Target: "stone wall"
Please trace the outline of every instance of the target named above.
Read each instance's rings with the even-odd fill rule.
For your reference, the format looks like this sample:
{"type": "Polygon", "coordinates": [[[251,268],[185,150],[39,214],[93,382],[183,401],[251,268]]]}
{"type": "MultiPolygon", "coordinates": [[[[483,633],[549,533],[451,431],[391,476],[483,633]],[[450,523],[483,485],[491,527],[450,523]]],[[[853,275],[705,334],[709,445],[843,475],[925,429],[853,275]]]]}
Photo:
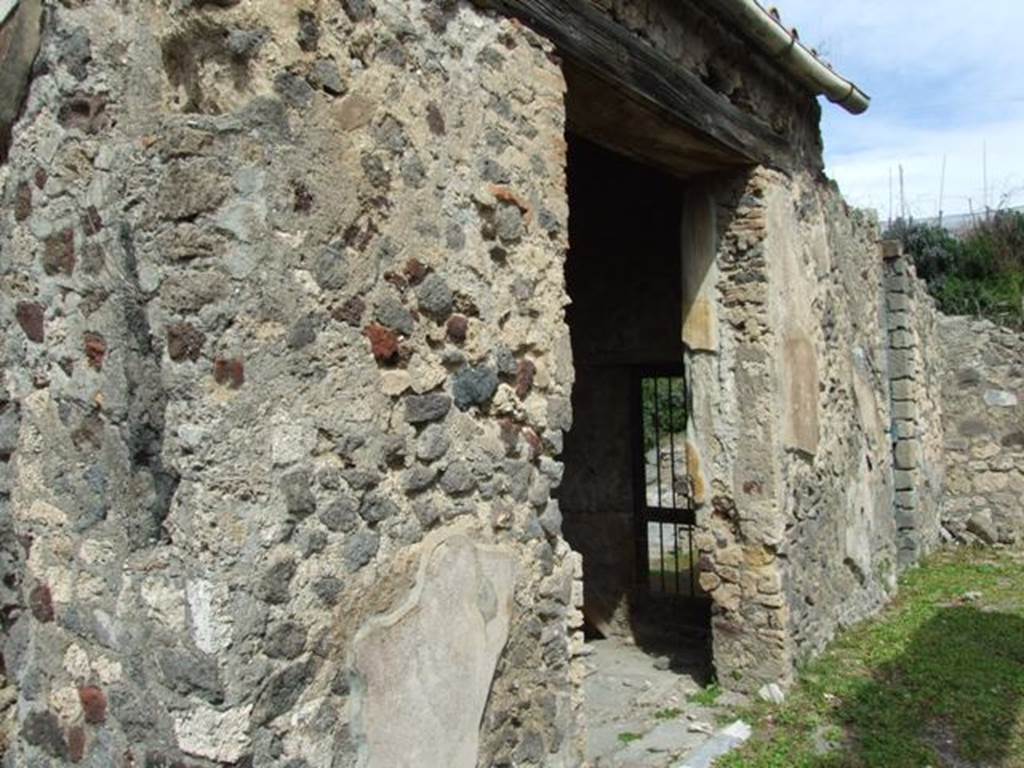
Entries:
{"type": "Polygon", "coordinates": [[[689,279],[704,286],[690,291],[692,320],[684,327],[694,403],[694,443],[704,483],[710,486],[701,520],[702,584],[715,601],[713,622],[716,670],[733,687],[755,689],[763,683],[790,679],[796,660],[819,650],[838,629],[871,613],[886,601],[895,587],[897,536],[893,507],[893,463],[889,435],[888,364],[882,265],[876,223],[845,207],[835,190],[811,176],[789,176],[762,168],[742,180],[731,179],[709,186],[716,237],[708,237],[691,218],[691,252],[716,247],[714,263],[687,273],[689,279]]]}
{"type": "Polygon", "coordinates": [[[547,44],[519,25],[482,15],[463,4],[406,2],[175,2],[48,4],[36,74],[0,180],[4,204],[0,216],[3,391],[0,413],[5,671],[17,691],[7,765],[393,766],[397,755],[418,765],[577,765],[579,738],[569,630],[579,623],[579,563],[559,536],[560,512],[552,499],[573,374],[564,314],[562,255],[566,242],[563,78],[547,44]]]}
{"type": "MultiPolygon", "coordinates": [[[[0,384],[0,548],[6,765],[363,766],[419,765],[578,766],[583,563],[562,538],[558,492],[575,370],[564,306],[567,217],[564,75],[550,45],[524,27],[461,2],[408,0],[313,2],[169,0],[158,3],[46,3],[36,63],[33,41],[0,27],[0,57],[19,90],[0,115],[13,140],[0,172],[0,384]]],[[[816,102],[693,4],[602,2],[608,13],[729,99],[790,135],[802,168],[748,169],[687,180],[682,213],[681,314],[655,325],[684,343],[694,410],[685,448],[700,512],[701,586],[712,596],[715,661],[724,686],[748,690],[791,678],[796,662],[889,598],[897,571],[936,545],[945,453],[950,489],[944,524],[956,537],[1008,541],[1021,534],[1021,345],[995,328],[938,319],[899,253],[879,254],[875,224],[847,208],[821,175],[816,102]]],[[[24,1],[11,19],[34,31],[39,3],[24,1]]],[[[574,352],[589,365],[608,351],[580,342],[574,352]]]]}
{"type": "Polygon", "coordinates": [[[947,463],[946,494],[941,521],[952,537],[959,541],[989,544],[1020,544],[1024,539],[1024,388],[1024,341],[1018,331],[996,326],[987,321],[961,317],[939,317],[937,335],[941,373],[944,446],[947,463]]]}
{"type": "Polygon", "coordinates": [[[923,283],[917,279],[913,264],[898,242],[885,242],[883,246],[888,337],[889,376],[892,407],[890,432],[893,445],[896,519],[898,528],[899,566],[906,568],[934,549],[940,542],[940,511],[944,482],[945,460],[942,443],[942,404],[939,365],[942,353],[942,343],[936,332],[937,313],[923,283]]]}

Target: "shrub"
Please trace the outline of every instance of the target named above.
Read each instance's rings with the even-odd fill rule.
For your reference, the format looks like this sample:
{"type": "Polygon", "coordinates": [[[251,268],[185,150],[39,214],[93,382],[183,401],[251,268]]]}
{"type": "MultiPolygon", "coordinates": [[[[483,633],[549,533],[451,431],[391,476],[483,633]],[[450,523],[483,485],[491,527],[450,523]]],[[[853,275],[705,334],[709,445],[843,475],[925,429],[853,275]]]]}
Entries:
{"type": "Polygon", "coordinates": [[[919,276],[925,281],[940,310],[948,314],[965,314],[983,317],[1005,325],[1024,328],[1024,211],[999,211],[977,223],[959,238],[935,225],[898,221],[890,231],[889,236],[901,239],[914,262],[919,276]]]}

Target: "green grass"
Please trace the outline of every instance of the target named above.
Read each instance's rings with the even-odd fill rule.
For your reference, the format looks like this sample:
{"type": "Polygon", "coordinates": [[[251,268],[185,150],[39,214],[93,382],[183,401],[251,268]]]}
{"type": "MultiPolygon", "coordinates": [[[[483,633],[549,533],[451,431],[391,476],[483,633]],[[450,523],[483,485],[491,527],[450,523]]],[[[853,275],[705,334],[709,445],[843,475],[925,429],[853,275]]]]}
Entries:
{"type": "Polygon", "coordinates": [[[687,696],[689,702],[708,707],[713,706],[721,694],[721,688],[716,682],[698,692],[687,696]]]}
{"type": "Polygon", "coordinates": [[[618,734],[618,741],[625,745],[627,745],[643,738],[642,734],[631,732],[623,732],[618,734]]]}
{"type": "Polygon", "coordinates": [[[759,704],[742,714],[754,725],[755,735],[745,748],[717,762],[719,768],[907,768],[967,766],[1024,767],[1024,555],[973,550],[936,555],[904,579],[898,599],[877,619],[847,632],[817,660],[807,665],[783,706],[759,704]]]}

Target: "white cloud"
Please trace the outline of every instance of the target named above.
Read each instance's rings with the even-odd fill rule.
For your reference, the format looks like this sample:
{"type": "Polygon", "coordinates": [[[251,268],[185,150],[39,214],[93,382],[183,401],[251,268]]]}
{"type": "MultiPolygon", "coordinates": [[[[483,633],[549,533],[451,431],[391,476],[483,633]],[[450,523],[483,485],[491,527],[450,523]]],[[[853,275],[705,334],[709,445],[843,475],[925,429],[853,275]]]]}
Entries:
{"type": "Polygon", "coordinates": [[[903,0],[863,0],[839,3],[816,0],[783,0],[784,22],[799,27],[803,42],[819,47],[838,69],[874,96],[871,110],[856,118],[828,105],[823,126],[829,175],[835,176],[852,204],[876,207],[884,218],[888,213],[889,169],[904,165],[909,208],[916,216],[932,216],[937,212],[943,155],[947,156],[945,210],[949,213],[967,212],[969,199],[978,210],[983,204],[982,146],[988,144],[989,202],[994,205],[1006,194],[1017,204],[1024,203],[1024,83],[1018,75],[1024,70],[1024,47],[1018,38],[1024,25],[1024,3],[1019,0],[989,0],[971,5],[953,0],[932,0],[928,3],[903,0]]]}

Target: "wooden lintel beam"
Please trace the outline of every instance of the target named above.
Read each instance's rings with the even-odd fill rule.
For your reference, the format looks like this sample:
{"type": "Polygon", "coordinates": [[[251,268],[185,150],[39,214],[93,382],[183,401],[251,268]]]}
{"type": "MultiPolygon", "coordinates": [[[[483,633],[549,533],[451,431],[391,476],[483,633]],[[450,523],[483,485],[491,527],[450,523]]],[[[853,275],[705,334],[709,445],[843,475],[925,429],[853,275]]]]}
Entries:
{"type": "Polygon", "coordinates": [[[715,142],[744,160],[778,166],[785,165],[790,149],[787,142],[762,120],[738,108],[726,98],[703,83],[697,75],[683,68],[602,13],[587,0],[475,0],[478,4],[519,20],[551,41],[563,55],[625,94],[715,142]]]}

